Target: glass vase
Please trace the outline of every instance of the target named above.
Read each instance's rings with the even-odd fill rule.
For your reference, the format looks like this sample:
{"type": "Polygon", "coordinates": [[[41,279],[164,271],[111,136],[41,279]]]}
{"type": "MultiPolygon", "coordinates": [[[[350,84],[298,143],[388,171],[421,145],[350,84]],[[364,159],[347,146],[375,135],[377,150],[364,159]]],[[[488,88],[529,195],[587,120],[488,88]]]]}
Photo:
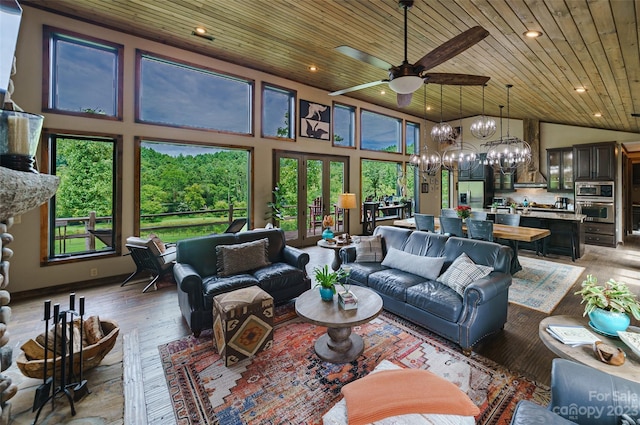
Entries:
{"type": "Polygon", "coordinates": [[[330,239],[334,238],[334,233],[330,228],[326,228],[322,233],[322,238],[326,240],[326,239],[330,239]]]}
{"type": "Polygon", "coordinates": [[[5,110],[0,110],[0,165],[18,171],[32,172],[37,173],[34,167],[36,153],[39,142],[44,117],[40,115],[24,112],[5,110]]]}

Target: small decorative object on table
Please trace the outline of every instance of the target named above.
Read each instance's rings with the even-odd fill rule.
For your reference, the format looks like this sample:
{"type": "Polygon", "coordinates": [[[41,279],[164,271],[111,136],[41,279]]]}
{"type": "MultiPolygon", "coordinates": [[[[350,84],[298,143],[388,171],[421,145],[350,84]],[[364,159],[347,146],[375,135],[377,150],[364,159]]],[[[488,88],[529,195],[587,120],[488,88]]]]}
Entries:
{"type": "Polygon", "coordinates": [[[510,214],[516,214],[517,212],[517,204],[515,203],[511,203],[510,206],[510,214]]]}
{"type": "Polygon", "coordinates": [[[496,213],[497,211],[498,203],[494,201],[491,206],[491,211],[492,213],[496,213]]]}
{"type": "Polygon", "coordinates": [[[471,207],[469,206],[464,205],[460,205],[456,207],[456,212],[458,217],[463,219],[463,220],[471,216],[471,207]]]}
{"type": "Polygon", "coordinates": [[[334,237],[334,233],[331,229],[331,228],[334,224],[334,220],[332,216],[330,215],[325,215],[323,219],[322,223],[324,230],[322,233],[322,238],[325,239],[331,239],[334,237]]]}
{"type": "Polygon", "coordinates": [[[640,333],[623,331],[617,331],[618,335],[623,342],[640,358],[640,333]]]}
{"type": "Polygon", "coordinates": [[[350,289],[350,285],[346,283],[349,276],[351,270],[350,266],[343,265],[340,271],[342,271],[342,276],[341,280],[344,291],[339,291],[338,296],[339,306],[345,310],[352,310],[357,309],[358,305],[357,304],[358,300],[355,294],[348,289],[350,289]]]}
{"type": "Polygon", "coordinates": [[[625,363],[626,357],[624,351],[618,347],[615,347],[597,340],[593,345],[593,349],[595,354],[598,359],[604,363],[615,366],[619,366],[625,363]]]}
{"type": "Polygon", "coordinates": [[[592,275],[588,275],[586,280],[582,282],[582,289],[574,294],[581,295],[582,299],[581,303],[585,303],[585,308],[583,316],[588,314],[590,319],[589,325],[595,330],[608,336],[617,337],[617,332],[626,330],[630,323],[630,319],[628,313],[632,314],[636,319],[640,320],[640,302],[624,283],[609,279],[604,286],[597,285],[597,278],[592,275]]]}
{"type": "Polygon", "coordinates": [[[325,265],[321,268],[316,266],[313,270],[315,279],[317,283],[316,284],[320,289],[320,294],[323,301],[332,301],[335,294],[336,294],[336,290],[335,286],[342,283],[346,275],[344,269],[339,269],[334,272],[329,272],[329,266],[325,265]]]}

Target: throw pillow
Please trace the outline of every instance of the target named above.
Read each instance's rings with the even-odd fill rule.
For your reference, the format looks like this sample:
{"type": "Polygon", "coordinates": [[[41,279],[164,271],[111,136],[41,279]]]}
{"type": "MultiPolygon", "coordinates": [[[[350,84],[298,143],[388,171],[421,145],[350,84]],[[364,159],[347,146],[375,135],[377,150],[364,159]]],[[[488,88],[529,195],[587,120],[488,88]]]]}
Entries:
{"type": "Polygon", "coordinates": [[[341,390],[346,402],[348,421],[349,425],[362,425],[371,423],[388,417],[409,414],[433,413],[440,414],[449,414],[465,416],[474,416],[480,413],[478,407],[474,405],[467,395],[454,384],[428,371],[420,369],[403,369],[399,370],[387,370],[374,373],[345,385],[341,390]]]}
{"type": "Polygon", "coordinates": [[[441,282],[453,289],[461,295],[464,295],[464,292],[467,286],[476,280],[484,277],[493,271],[492,267],[481,265],[477,265],[463,252],[450,266],[443,274],[438,277],[437,281],[441,282]]]}
{"type": "Polygon", "coordinates": [[[165,253],[166,247],[165,245],[158,236],[152,233],[149,237],[153,242],[160,254],[165,253]]]}
{"type": "Polygon", "coordinates": [[[378,262],[382,261],[383,257],[381,237],[379,234],[375,236],[365,236],[359,237],[359,240],[355,242],[356,248],[356,258],[355,262],[378,262]]]}
{"type": "Polygon", "coordinates": [[[267,266],[271,264],[268,259],[268,239],[264,238],[259,240],[239,244],[225,245],[220,245],[216,247],[217,263],[217,274],[220,276],[228,276],[256,269],[267,266]]]}
{"type": "Polygon", "coordinates": [[[409,253],[390,247],[381,264],[385,266],[421,276],[427,279],[434,280],[439,276],[446,257],[428,257],[409,253]]]}

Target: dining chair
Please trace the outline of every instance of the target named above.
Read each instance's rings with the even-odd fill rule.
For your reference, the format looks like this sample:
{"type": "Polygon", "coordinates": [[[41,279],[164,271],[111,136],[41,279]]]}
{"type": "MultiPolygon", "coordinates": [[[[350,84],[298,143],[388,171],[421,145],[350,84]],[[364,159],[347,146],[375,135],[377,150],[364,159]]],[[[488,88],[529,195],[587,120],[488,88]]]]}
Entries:
{"type": "Polygon", "coordinates": [[[496,224],[500,224],[512,226],[519,226],[520,224],[520,215],[518,214],[496,214],[495,217],[495,222],[496,224]]]}
{"type": "Polygon", "coordinates": [[[483,240],[493,242],[493,222],[485,220],[478,220],[470,218],[466,220],[467,230],[467,234],[468,238],[473,239],[483,240]]]}
{"type": "Polygon", "coordinates": [[[458,218],[457,213],[454,209],[450,209],[446,208],[448,209],[442,209],[441,212],[440,216],[443,217],[454,217],[458,218]]]}
{"type": "Polygon", "coordinates": [[[453,236],[464,237],[464,233],[462,229],[462,219],[457,217],[451,217],[439,216],[440,223],[440,227],[442,234],[449,236],[453,236]]]}
{"type": "Polygon", "coordinates": [[[422,231],[435,232],[435,223],[433,215],[426,214],[414,213],[414,218],[417,230],[422,231]]]}
{"type": "Polygon", "coordinates": [[[482,211],[473,211],[472,209],[471,213],[470,218],[474,220],[487,220],[487,213],[482,211]]]}

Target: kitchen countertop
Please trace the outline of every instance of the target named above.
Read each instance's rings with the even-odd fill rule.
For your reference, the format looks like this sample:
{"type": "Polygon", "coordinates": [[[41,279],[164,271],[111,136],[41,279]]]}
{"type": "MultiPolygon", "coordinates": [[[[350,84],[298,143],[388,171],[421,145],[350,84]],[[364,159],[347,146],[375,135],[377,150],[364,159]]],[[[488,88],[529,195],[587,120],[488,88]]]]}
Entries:
{"type": "MultiPolygon", "coordinates": [[[[518,206],[518,213],[526,217],[550,219],[557,219],[562,220],[583,222],[587,216],[583,214],[577,214],[573,212],[565,210],[557,209],[533,208],[527,214],[523,214],[523,208],[518,206]]],[[[498,207],[498,212],[505,211],[509,209],[508,207],[498,207]]],[[[484,209],[483,212],[491,213],[491,209],[484,209]]]]}

